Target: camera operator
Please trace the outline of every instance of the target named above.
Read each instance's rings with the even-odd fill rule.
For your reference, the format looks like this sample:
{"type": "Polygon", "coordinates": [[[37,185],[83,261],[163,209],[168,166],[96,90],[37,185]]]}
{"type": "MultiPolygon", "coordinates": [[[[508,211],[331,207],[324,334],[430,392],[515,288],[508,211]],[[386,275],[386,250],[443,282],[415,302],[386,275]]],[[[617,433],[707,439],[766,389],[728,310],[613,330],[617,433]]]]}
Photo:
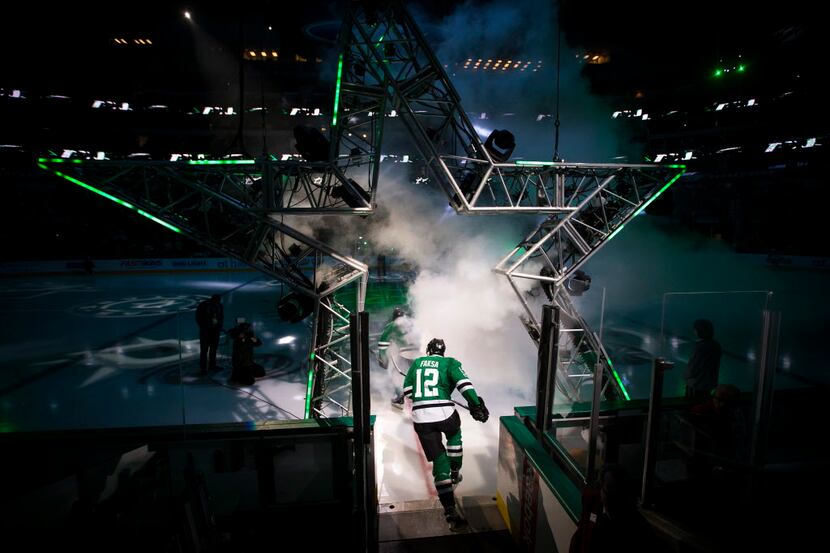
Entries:
{"type": "Polygon", "coordinates": [[[233,341],[231,382],[244,385],[252,385],[257,377],[261,377],[265,375],[264,367],[254,362],[254,348],[262,344],[261,340],[255,336],[252,325],[239,317],[236,326],[227,332],[233,341]]]}

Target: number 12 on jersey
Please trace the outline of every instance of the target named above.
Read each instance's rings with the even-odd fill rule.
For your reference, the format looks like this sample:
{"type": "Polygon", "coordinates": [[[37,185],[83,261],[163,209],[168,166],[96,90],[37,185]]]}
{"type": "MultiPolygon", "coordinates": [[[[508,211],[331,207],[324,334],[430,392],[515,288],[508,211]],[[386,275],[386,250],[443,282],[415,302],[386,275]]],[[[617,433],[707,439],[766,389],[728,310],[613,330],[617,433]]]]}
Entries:
{"type": "Polygon", "coordinates": [[[438,395],[438,391],[436,388],[438,383],[439,371],[434,368],[420,368],[416,370],[416,386],[415,397],[434,397],[438,395]]]}

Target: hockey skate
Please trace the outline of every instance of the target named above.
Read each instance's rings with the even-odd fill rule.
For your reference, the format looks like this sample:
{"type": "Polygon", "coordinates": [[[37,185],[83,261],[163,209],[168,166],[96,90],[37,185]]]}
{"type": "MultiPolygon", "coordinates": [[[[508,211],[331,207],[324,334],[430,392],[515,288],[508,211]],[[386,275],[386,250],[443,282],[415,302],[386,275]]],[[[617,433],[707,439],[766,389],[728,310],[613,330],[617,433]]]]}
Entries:
{"type": "Polygon", "coordinates": [[[456,532],[461,530],[468,526],[468,521],[454,508],[456,507],[446,508],[444,512],[445,519],[447,522],[451,531],[456,532]]]}

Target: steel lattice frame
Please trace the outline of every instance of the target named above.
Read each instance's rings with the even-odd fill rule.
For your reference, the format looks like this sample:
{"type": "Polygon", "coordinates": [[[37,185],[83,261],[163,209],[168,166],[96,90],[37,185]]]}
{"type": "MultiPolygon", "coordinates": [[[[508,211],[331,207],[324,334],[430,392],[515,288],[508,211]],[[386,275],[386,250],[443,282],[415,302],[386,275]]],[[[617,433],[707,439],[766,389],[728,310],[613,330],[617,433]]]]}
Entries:
{"type": "Polygon", "coordinates": [[[351,411],[351,370],[349,330],[349,310],[335,299],[335,291],[356,282],[357,308],[363,310],[368,276],[366,265],[333,249],[277,220],[274,214],[370,214],[375,204],[384,116],[387,98],[382,76],[358,69],[367,54],[350,31],[353,27],[347,20],[341,33],[341,47],[327,160],[312,161],[240,160],[191,160],[176,162],[66,160],[58,158],[40,158],[39,166],[134,210],[223,254],[241,261],[289,285],[293,289],[315,300],[306,409],[306,414],[318,417],[349,415],[351,411]]]}
{"type": "Polygon", "coordinates": [[[413,20],[400,2],[352,3],[342,29],[328,161],[219,160],[176,162],[99,162],[42,158],[39,166],[123,204],[230,257],[234,257],[286,283],[316,300],[307,411],[319,416],[350,413],[350,362],[348,356],[348,310],[334,300],[333,292],[357,280],[357,309],[363,309],[368,267],[273,219],[274,214],[338,213],[368,215],[374,208],[385,109],[391,105],[401,116],[432,174],[459,213],[544,213],[550,216],[505,258],[494,270],[505,275],[518,295],[528,316],[523,320],[532,337],[538,335],[538,322],[514,279],[531,279],[552,287],[554,300],[565,315],[564,365],[558,387],[572,399],[578,399],[579,381],[584,380],[590,360],[605,360],[614,378],[605,379],[615,391],[627,395],[601,343],[582,319],[562,287],[571,274],[682,174],[683,166],[599,164],[571,164],[548,162],[497,163],[483,144],[461,106],[459,96],[413,20]],[[536,273],[538,266],[548,266],[551,277],[536,273]],[[289,239],[301,249],[289,251],[289,239]]]}
{"type": "Polygon", "coordinates": [[[523,321],[531,336],[536,340],[541,330],[525,294],[521,293],[514,279],[531,279],[546,287],[563,314],[560,351],[564,352],[562,370],[557,371],[557,383],[561,391],[574,401],[587,399],[580,394],[580,383],[591,377],[596,363],[602,363],[611,378],[604,378],[606,397],[629,397],[625,387],[600,341],[577,311],[565,289],[565,283],[588,259],[624,227],[625,223],[640,213],[683,174],[684,166],[551,164],[549,168],[557,173],[555,178],[561,182],[565,204],[574,208],[571,212],[550,215],[522,242],[500,261],[494,270],[505,275],[519,298],[526,313],[523,321]]]}
{"type": "Polygon", "coordinates": [[[349,346],[347,322],[350,311],[334,300],[334,293],[349,285],[355,284],[358,310],[362,309],[365,298],[368,270],[366,265],[284,224],[263,210],[264,193],[255,183],[276,164],[272,162],[238,163],[215,165],[187,162],[95,161],[40,158],[40,167],[129,208],[224,255],[238,260],[284,283],[315,301],[315,322],[310,357],[309,401],[305,409],[320,415],[346,415],[350,409],[350,389],[341,385],[342,380],[351,380],[349,355],[341,353],[349,346]]]}
{"type": "Polygon", "coordinates": [[[585,261],[619,231],[628,220],[640,212],[682,174],[683,166],[595,164],[519,161],[515,163],[498,163],[482,142],[461,105],[460,97],[414,21],[399,1],[377,4],[370,14],[358,3],[352,3],[353,36],[360,38],[366,66],[385,76],[391,104],[400,115],[432,174],[459,213],[542,213],[550,215],[531,235],[504,258],[494,270],[505,275],[521,301],[527,315],[522,321],[535,341],[539,336],[539,323],[514,279],[531,279],[550,286],[552,299],[563,311],[566,332],[562,333],[563,366],[557,371],[559,389],[573,400],[580,400],[579,384],[599,361],[607,365],[611,378],[605,378],[608,396],[629,396],[602,345],[563,290],[562,285],[585,261]],[[551,276],[539,275],[539,268],[547,266],[551,276]],[[534,266],[534,272],[528,272],[528,266],[534,266]]]}

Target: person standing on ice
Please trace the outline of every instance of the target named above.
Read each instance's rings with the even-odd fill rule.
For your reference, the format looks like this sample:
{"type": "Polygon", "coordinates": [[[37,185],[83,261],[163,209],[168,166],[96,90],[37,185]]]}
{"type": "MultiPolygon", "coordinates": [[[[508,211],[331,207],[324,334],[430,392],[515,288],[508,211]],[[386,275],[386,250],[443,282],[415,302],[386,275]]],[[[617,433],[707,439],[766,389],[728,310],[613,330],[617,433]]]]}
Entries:
{"type": "Polygon", "coordinates": [[[453,531],[466,525],[466,521],[456,510],[453,489],[462,479],[460,472],[463,456],[460,418],[450,394],[457,388],[467,401],[471,416],[476,420],[483,423],[489,419],[489,412],[483,400],[476,392],[471,381],[463,370],[460,362],[452,357],[445,357],[446,345],[442,339],[434,338],[428,344],[426,350],[427,356],[416,358],[411,365],[404,380],[404,395],[412,400],[412,417],[415,430],[428,461],[433,463],[434,483],[444,510],[444,515],[453,531]],[[443,442],[442,434],[446,436],[446,449],[443,442]]]}

